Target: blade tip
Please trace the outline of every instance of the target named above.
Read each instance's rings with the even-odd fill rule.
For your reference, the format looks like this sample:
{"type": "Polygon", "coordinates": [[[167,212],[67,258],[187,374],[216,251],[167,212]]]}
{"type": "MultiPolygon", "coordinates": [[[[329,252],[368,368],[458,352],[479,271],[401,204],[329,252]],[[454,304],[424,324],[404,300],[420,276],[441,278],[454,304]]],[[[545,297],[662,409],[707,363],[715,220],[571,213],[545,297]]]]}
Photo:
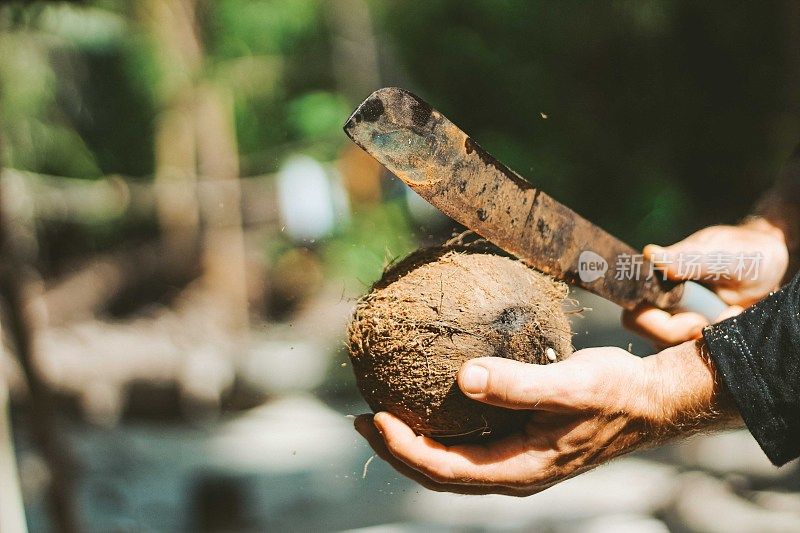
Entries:
{"type": "Polygon", "coordinates": [[[353,133],[352,131],[355,126],[355,121],[352,113],[343,126],[343,130],[346,135],[353,141],[353,133]]]}
{"type": "Polygon", "coordinates": [[[385,87],[372,92],[352,113],[343,126],[344,132],[352,139],[357,124],[363,121],[370,122],[375,122],[380,119],[388,107],[396,107],[401,99],[408,98],[415,102],[416,108],[425,110],[427,119],[430,114],[431,107],[416,95],[408,90],[397,87],[385,87]]]}

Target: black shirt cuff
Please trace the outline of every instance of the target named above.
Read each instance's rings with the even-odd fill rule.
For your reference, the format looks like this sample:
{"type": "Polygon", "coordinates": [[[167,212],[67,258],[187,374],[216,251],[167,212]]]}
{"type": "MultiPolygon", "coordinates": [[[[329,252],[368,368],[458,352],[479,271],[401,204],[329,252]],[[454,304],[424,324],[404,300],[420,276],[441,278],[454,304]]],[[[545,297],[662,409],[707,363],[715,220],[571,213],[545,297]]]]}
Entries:
{"type": "Polygon", "coordinates": [[[722,381],[730,392],[746,425],[768,457],[775,465],[782,465],[800,455],[800,273],[786,285],[736,316],[704,329],[703,334],[712,360],[722,381]]]}
{"type": "Polygon", "coordinates": [[[767,386],[763,378],[751,352],[736,323],[730,319],[704,329],[703,335],[717,373],[731,394],[747,427],[769,459],[775,465],[780,466],[793,459],[796,455],[789,451],[793,446],[785,440],[788,433],[787,425],[781,417],[775,416],[777,410],[767,391],[767,386]]]}

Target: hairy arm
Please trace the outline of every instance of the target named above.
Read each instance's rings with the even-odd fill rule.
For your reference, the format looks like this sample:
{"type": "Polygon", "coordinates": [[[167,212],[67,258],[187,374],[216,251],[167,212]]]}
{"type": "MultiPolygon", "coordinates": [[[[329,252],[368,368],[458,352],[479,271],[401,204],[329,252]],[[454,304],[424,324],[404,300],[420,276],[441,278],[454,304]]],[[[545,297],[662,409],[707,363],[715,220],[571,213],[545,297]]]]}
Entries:
{"type": "Polygon", "coordinates": [[[648,358],[654,375],[653,380],[663,386],[658,396],[671,399],[664,402],[666,411],[663,415],[661,426],[655,430],[661,435],[663,440],[690,435],[694,433],[741,427],[743,423],[730,393],[722,382],[704,341],[698,340],[667,349],[648,358]]]}

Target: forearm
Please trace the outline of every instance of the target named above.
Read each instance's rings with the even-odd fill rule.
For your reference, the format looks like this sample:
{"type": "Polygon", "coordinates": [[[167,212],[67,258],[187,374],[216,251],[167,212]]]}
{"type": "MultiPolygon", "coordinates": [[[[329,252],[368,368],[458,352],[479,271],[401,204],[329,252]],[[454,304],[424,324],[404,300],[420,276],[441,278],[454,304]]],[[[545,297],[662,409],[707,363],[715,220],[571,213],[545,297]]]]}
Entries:
{"type": "Polygon", "coordinates": [[[742,422],[733,399],[718,375],[712,361],[708,355],[704,340],[686,342],[646,358],[645,362],[650,374],[654,401],[661,405],[660,417],[655,420],[652,438],[659,443],[677,437],[688,436],[695,433],[743,426],[742,422]]]}

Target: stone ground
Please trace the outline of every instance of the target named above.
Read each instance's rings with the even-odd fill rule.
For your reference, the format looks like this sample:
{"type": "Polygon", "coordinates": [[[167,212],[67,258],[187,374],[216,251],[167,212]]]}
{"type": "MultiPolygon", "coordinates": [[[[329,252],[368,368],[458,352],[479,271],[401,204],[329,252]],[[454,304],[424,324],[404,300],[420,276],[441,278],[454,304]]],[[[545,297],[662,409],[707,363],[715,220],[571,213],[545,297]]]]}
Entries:
{"type": "MultiPolygon", "coordinates": [[[[111,430],[72,423],[63,430],[79,462],[78,487],[81,513],[90,531],[379,531],[383,532],[472,531],[615,532],[800,532],[800,473],[796,462],[779,469],[772,467],[745,430],[695,438],[687,442],[626,457],[532,497],[520,499],[500,496],[469,497],[430,492],[399,476],[378,458],[370,461],[371,451],[352,429],[351,415],[367,411],[363,403],[352,394],[352,386],[337,358],[332,365],[334,382],[340,374],[342,382],[310,391],[286,386],[265,405],[206,424],[125,421],[111,430]]],[[[633,344],[634,353],[648,354],[648,345],[630,337],[617,326],[617,312],[606,303],[583,295],[581,301],[595,310],[575,322],[576,346],[633,344]]],[[[44,482],[40,460],[27,449],[24,427],[18,429],[20,463],[32,531],[46,531],[39,489],[44,482]]]]}

